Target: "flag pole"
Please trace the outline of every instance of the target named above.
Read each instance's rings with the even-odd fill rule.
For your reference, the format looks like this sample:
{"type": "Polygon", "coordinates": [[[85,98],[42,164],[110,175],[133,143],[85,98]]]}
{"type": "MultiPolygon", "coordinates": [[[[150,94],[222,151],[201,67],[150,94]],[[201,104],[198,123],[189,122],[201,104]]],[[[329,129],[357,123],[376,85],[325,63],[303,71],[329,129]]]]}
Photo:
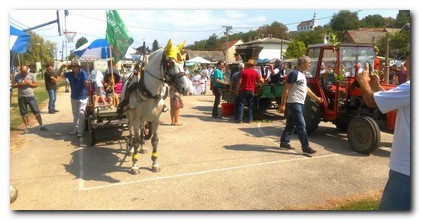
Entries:
{"type": "MultiPolygon", "coordinates": [[[[115,83],[114,80],[113,65],[112,49],[113,46],[111,44],[109,45],[110,49],[110,67],[111,77],[111,81],[115,83]]],[[[114,95],[114,86],[112,86],[112,92],[114,95]]]]}

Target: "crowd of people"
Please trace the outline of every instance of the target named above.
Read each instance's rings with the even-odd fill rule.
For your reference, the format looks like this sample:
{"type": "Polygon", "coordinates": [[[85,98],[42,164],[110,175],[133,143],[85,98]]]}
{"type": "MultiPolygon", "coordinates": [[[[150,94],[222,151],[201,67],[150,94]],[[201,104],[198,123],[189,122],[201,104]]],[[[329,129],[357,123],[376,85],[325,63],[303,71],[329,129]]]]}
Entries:
{"type": "MultiPolygon", "coordinates": [[[[219,119],[223,118],[219,109],[222,94],[224,89],[228,89],[230,94],[234,96],[234,122],[239,123],[253,121],[253,98],[256,84],[285,82],[285,87],[279,106],[279,111],[286,114],[286,125],[280,138],[279,148],[294,149],[289,143],[294,130],[297,132],[303,153],[312,154],[318,152],[310,147],[303,113],[305,100],[307,95],[317,102],[322,104],[323,98],[319,97],[307,86],[305,73],[309,70],[311,59],[305,55],[297,59],[297,67],[293,70],[288,70],[278,59],[268,65],[257,68],[255,61],[251,59],[245,63],[239,63],[235,68],[229,69],[223,61],[218,61],[214,69],[209,65],[204,66],[202,70],[196,70],[192,76],[186,75],[191,81],[191,95],[206,95],[206,86],[209,79],[214,99],[212,110],[212,117],[219,119]],[[244,116],[244,105],[248,106],[248,115],[244,116]]],[[[389,80],[399,85],[396,89],[385,91],[381,85],[381,75],[369,75],[367,66],[357,79],[361,86],[364,101],[368,106],[379,109],[384,113],[394,110],[398,110],[390,164],[389,177],[379,206],[379,210],[407,210],[411,208],[410,163],[410,85],[409,77],[410,58],[408,53],[405,63],[400,69],[395,65],[391,66],[389,80]]],[[[94,106],[98,106],[98,99],[105,105],[105,97],[109,99],[111,109],[119,106],[119,99],[115,92],[117,82],[121,80],[118,70],[109,63],[105,73],[93,69],[89,74],[85,71],[77,60],[73,60],[69,65],[63,64],[55,74],[53,63],[47,63],[44,75],[45,85],[49,95],[48,110],[49,115],[58,112],[55,106],[57,95],[57,85],[58,77],[64,77],[69,83],[71,95],[71,105],[73,117],[73,130],[69,133],[82,138],[84,129],[85,111],[89,95],[94,95],[94,106]]],[[[18,88],[18,103],[23,122],[25,126],[24,133],[29,133],[28,106],[36,117],[42,132],[48,130],[43,123],[33,89],[39,85],[34,74],[30,73],[27,66],[21,65],[19,73],[14,76],[11,88],[18,88]]],[[[183,125],[179,121],[180,110],[184,105],[180,94],[171,86],[169,91],[171,111],[171,125],[179,126],[183,125]]]]}

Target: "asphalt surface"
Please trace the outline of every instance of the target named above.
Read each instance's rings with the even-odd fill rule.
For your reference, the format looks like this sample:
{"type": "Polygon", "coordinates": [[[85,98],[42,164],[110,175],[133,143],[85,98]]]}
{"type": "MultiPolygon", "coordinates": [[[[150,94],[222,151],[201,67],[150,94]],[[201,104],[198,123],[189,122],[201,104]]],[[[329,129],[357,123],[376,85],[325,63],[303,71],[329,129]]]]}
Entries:
{"type": "Polygon", "coordinates": [[[69,94],[59,91],[56,105],[60,112],[48,115],[47,107],[41,108],[44,122],[50,131],[40,131],[36,124],[29,134],[13,136],[10,140],[17,139],[21,140],[19,147],[10,154],[10,183],[16,187],[19,193],[17,200],[9,206],[13,210],[270,210],[311,209],[315,205],[322,205],[337,199],[377,194],[383,190],[387,178],[392,139],[392,134],[382,133],[381,147],[369,156],[360,154],[351,150],[346,139],[346,134],[336,129],[334,125],[322,122],[316,132],[309,137],[311,147],[319,151],[311,157],[302,155],[298,138],[294,134],[291,144],[295,150],[279,149],[279,138],[286,121],[275,110],[268,111],[268,120],[249,123],[235,124],[231,115],[222,120],[210,118],[213,104],[213,95],[182,97],[185,105],[180,114],[180,122],[183,126],[170,126],[170,111],[162,114],[162,123],[159,129],[158,161],[162,171],[154,174],[151,170],[151,144],[148,140],[145,148],[149,151],[140,157],[141,174],[135,175],[130,174],[131,158],[127,155],[125,138],[128,129],[115,127],[98,131],[98,144],[94,147],[89,146],[87,135],[80,140],[74,135],[70,135],[72,118],[69,94]]]}

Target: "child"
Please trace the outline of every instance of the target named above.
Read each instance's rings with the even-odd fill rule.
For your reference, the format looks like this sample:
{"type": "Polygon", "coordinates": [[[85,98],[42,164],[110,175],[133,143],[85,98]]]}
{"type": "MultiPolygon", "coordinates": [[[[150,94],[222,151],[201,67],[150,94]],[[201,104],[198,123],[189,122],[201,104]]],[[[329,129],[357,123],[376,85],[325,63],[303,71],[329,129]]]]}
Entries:
{"type": "Polygon", "coordinates": [[[95,88],[93,89],[95,90],[92,95],[94,109],[95,108],[98,106],[98,96],[100,99],[102,104],[106,107],[105,95],[106,95],[105,91],[104,91],[102,82],[99,80],[102,75],[102,74],[100,71],[92,70],[89,77],[90,77],[90,79],[95,88]]]}
{"type": "Polygon", "coordinates": [[[106,76],[108,77],[107,82],[109,83],[104,83],[104,85],[106,88],[106,93],[108,100],[109,98],[110,105],[110,109],[113,110],[115,106],[115,108],[117,108],[119,104],[119,98],[115,92],[115,88],[116,84],[115,83],[115,79],[110,75],[106,76]]]}

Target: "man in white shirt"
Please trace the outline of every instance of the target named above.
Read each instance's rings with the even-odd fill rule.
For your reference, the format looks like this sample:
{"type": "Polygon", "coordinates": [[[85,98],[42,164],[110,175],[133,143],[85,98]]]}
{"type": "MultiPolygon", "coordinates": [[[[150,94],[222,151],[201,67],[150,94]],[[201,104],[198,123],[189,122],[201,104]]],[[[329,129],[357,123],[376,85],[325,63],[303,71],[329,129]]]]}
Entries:
{"type": "Polygon", "coordinates": [[[390,111],[398,110],[395,127],[389,166],[389,178],[385,187],[379,206],[379,210],[410,210],[411,206],[411,186],[410,167],[411,169],[410,135],[411,121],[410,116],[411,112],[410,107],[410,82],[409,78],[410,68],[410,55],[408,51],[405,62],[405,66],[408,71],[408,81],[400,85],[393,89],[386,91],[381,87],[379,77],[375,74],[369,75],[368,70],[368,63],[362,73],[358,75],[358,82],[360,83],[365,103],[370,107],[375,108],[379,108],[382,113],[386,113],[390,111]]]}

